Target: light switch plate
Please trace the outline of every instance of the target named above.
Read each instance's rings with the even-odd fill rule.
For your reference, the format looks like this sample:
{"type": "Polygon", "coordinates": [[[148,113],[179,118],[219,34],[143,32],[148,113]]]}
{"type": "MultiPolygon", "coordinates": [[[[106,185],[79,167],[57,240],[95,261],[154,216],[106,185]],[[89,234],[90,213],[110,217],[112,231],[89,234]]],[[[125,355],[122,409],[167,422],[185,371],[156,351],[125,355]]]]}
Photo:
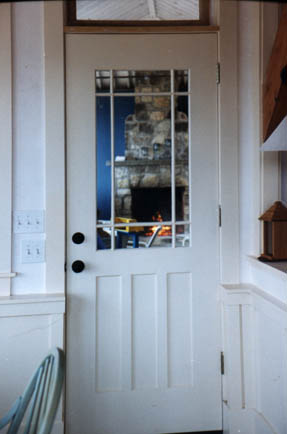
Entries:
{"type": "Polygon", "coordinates": [[[45,240],[22,240],[21,245],[21,262],[24,263],[40,263],[45,262],[45,240]]]}
{"type": "Polygon", "coordinates": [[[13,229],[14,233],[44,233],[44,210],[31,210],[29,211],[15,211],[13,215],[13,229]]]}

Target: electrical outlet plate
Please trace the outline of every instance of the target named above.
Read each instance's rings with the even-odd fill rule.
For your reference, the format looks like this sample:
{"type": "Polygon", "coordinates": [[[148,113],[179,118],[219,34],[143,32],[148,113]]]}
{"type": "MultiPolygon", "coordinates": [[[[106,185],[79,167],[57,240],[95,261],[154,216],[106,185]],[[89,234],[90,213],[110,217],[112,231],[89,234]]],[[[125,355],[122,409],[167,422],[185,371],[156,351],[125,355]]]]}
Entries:
{"type": "Polygon", "coordinates": [[[40,263],[45,262],[45,240],[22,240],[21,245],[21,255],[22,263],[40,263]]]}
{"type": "Polygon", "coordinates": [[[15,211],[13,215],[13,229],[14,233],[44,233],[44,210],[32,210],[30,211],[15,211]]]}

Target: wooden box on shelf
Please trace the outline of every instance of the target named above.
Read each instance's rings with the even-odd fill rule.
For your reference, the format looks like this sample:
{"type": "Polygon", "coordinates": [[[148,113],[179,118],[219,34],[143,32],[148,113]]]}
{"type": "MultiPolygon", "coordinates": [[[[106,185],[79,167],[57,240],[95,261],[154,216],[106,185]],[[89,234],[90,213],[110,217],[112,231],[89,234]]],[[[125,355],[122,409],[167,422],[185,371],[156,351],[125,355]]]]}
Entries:
{"type": "Polygon", "coordinates": [[[259,217],[259,220],[263,221],[263,245],[264,243],[263,252],[259,258],[259,259],[263,261],[278,261],[287,260],[287,208],[283,205],[281,201],[276,201],[264,214],[259,217]]]}

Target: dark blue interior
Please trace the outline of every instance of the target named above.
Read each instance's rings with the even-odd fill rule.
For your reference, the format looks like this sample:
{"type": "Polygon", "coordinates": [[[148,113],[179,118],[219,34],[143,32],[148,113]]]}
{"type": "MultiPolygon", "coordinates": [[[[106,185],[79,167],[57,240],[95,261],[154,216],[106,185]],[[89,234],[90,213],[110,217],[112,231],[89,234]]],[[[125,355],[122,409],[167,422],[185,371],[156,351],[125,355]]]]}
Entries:
{"type": "MultiPolygon", "coordinates": [[[[98,97],[96,101],[96,128],[97,150],[97,197],[98,219],[110,220],[111,216],[111,169],[110,165],[111,157],[111,138],[110,97],[98,97]]],[[[134,97],[114,97],[114,109],[115,117],[114,122],[115,152],[115,156],[125,156],[125,120],[128,115],[134,113],[134,97]]]]}

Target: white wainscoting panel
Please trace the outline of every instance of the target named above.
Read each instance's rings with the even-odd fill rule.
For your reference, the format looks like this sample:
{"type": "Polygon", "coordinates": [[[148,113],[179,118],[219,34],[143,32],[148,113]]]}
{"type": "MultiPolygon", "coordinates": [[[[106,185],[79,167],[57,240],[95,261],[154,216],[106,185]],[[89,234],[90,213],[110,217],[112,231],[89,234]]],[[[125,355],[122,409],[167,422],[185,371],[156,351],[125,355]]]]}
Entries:
{"type": "Polygon", "coordinates": [[[264,310],[259,308],[256,311],[256,372],[257,394],[257,408],[274,429],[276,433],[283,433],[287,431],[287,427],[286,388],[287,387],[286,380],[287,363],[286,350],[287,345],[286,334],[287,321],[286,320],[286,313],[278,311],[274,316],[273,308],[268,311],[268,306],[263,306],[264,310]]]}
{"type": "MultiPolygon", "coordinates": [[[[19,297],[2,297],[0,300],[0,340],[1,344],[0,365],[1,378],[0,382],[1,386],[0,401],[0,415],[4,415],[9,409],[16,399],[22,393],[34,371],[48,352],[50,348],[55,346],[63,348],[64,323],[65,301],[64,296],[42,296],[36,297],[25,296],[19,297]]],[[[63,434],[63,428],[62,405],[61,405],[58,412],[53,430],[53,434],[63,434]]]]}
{"type": "Polygon", "coordinates": [[[224,410],[225,433],[264,434],[286,434],[287,428],[287,305],[264,291],[252,285],[232,285],[223,287],[224,319],[224,351],[225,355],[224,396],[225,401],[224,410]]]}

